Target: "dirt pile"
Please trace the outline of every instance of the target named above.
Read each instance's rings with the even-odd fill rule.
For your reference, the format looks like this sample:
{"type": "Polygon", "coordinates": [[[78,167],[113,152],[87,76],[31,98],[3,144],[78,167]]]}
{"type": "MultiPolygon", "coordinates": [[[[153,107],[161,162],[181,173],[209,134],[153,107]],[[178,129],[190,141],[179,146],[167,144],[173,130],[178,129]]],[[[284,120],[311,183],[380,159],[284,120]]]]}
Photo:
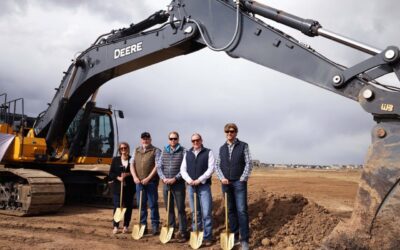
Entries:
{"type": "MultiPolygon", "coordinates": [[[[252,249],[316,249],[321,243],[323,238],[328,235],[339,222],[338,218],[330,214],[327,210],[315,203],[308,200],[301,195],[279,195],[262,190],[255,193],[249,193],[249,206],[250,228],[251,235],[250,244],[252,249]]],[[[216,231],[218,239],[220,232],[224,231],[224,210],[222,200],[216,200],[214,207],[217,208],[214,215],[215,223],[218,227],[216,231]]]]}

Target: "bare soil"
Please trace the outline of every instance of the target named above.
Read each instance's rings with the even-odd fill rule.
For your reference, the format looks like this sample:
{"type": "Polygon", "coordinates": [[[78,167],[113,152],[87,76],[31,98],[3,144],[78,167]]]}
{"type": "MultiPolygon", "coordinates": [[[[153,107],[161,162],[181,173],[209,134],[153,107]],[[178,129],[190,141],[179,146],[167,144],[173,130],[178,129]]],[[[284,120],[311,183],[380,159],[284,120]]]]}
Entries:
{"type": "MultiPolygon", "coordinates": [[[[249,210],[251,234],[250,246],[254,249],[315,249],[320,245],[323,238],[330,233],[340,220],[345,220],[350,217],[357,188],[357,183],[360,176],[360,171],[350,170],[299,170],[284,169],[280,170],[255,170],[249,182],[249,210]]],[[[5,249],[113,249],[132,248],[137,249],[142,247],[146,249],[191,249],[187,243],[177,243],[174,239],[165,245],[161,244],[157,236],[146,235],[139,241],[133,240],[130,234],[112,234],[112,209],[78,205],[68,205],[55,214],[32,217],[16,217],[0,215],[0,250],[5,249]]],[[[214,233],[217,243],[210,249],[219,249],[219,235],[224,228],[224,212],[222,200],[222,195],[219,182],[215,179],[213,183],[214,217],[214,233]]],[[[160,213],[163,223],[165,218],[165,209],[160,191],[160,213]]],[[[134,209],[131,226],[137,223],[137,209],[134,209]]],[[[189,207],[187,211],[189,216],[189,207]]]]}

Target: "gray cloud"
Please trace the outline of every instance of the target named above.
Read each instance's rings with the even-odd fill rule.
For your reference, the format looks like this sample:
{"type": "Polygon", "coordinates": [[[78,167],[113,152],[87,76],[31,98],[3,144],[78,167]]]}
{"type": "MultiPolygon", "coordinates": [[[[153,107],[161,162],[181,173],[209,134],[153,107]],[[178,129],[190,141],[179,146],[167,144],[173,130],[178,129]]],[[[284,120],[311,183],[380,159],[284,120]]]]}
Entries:
{"type": "MultiPolygon", "coordinates": [[[[154,145],[161,146],[166,143],[168,131],[175,130],[180,132],[184,146],[189,147],[191,133],[198,132],[202,134],[206,145],[216,152],[224,140],[223,127],[226,122],[236,122],[239,126],[239,138],[248,142],[254,158],[273,163],[362,163],[370,141],[370,131],[373,125],[372,117],[363,111],[359,104],[332,93],[242,59],[235,60],[222,53],[216,53],[206,49],[199,52],[170,60],[112,80],[102,87],[97,100],[100,106],[112,105],[125,111],[126,119],[119,120],[120,138],[136,145],[142,131],[152,132],[154,145]]],[[[0,32],[5,36],[0,42],[3,56],[0,60],[0,92],[6,92],[13,97],[24,96],[28,104],[27,111],[33,116],[45,109],[61,79],[62,74],[77,51],[82,51],[92,43],[98,35],[116,28],[121,28],[140,21],[170,3],[163,1],[14,1],[1,1],[0,6],[0,32]]],[[[319,20],[325,28],[381,48],[398,43],[400,37],[396,32],[399,22],[394,10],[400,3],[393,0],[383,2],[354,0],[323,1],[284,1],[272,0],[262,2],[303,17],[319,20]]],[[[332,60],[350,66],[369,56],[321,38],[309,38],[296,31],[281,26],[271,21],[266,21],[290,34],[297,39],[309,44],[332,60]]]]}

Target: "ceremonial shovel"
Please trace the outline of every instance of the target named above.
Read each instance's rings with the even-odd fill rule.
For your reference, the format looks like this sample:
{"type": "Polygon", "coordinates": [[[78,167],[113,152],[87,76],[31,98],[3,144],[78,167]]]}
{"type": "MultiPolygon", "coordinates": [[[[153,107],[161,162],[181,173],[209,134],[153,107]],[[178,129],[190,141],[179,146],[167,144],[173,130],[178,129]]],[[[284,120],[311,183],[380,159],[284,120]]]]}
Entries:
{"type": "MultiPolygon", "coordinates": [[[[190,246],[194,249],[198,249],[202,245],[203,237],[203,231],[198,231],[197,224],[197,193],[195,190],[194,195],[194,210],[195,224],[195,228],[194,232],[191,232],[190,235],[190,246]]],[[[196,188],[195,189],[196,191],[196,188]]]]}
{"type": "Polygon", "coordinates": [[[143,237],[145,229],[146,226],[140,223],[141,216],[142,198],[143,190],[141,187],[140,194],[139,205],[139,209],[138,224],[135,224],[133,227],[132,234],[132,238],[136,240],[138,240],[143,237]]]}
{"type": "Polygon", "coordinates": [[[174,229],[174,228],[169,226],[169,214],[170,204],[171,192],[171,188],[168,184],[169,188],[168,190],[167,207],[167,215],[166,226],[164,226],[161,228],[160,237],[160,241],[164,244],[165,244],[171,240],[174,229]]]}
{"type": "Polygon", "coordinates": [[[124,208],[122,207],[123,191],[123,187],[124,181],[121,181],[121,185],[120,198],[120,207],[118,208],[116,208],[116,210],[114,214],[114,221],[118,223],[119,222],[122,220],[123,220],[125,212],[126,212],[126,208],[124,208]]]}
{"type": "Polygon", "coordinates": [[[226,231],[222,233],[221,233],[220,237],[221,241],[221,248],[224,250],[229,250],[233,248],[234,246],[234,233],[230,233],[229,231],[228,220],[228,211],[227,198],[227,194],[225,191],[225,221],[226,231]]]}

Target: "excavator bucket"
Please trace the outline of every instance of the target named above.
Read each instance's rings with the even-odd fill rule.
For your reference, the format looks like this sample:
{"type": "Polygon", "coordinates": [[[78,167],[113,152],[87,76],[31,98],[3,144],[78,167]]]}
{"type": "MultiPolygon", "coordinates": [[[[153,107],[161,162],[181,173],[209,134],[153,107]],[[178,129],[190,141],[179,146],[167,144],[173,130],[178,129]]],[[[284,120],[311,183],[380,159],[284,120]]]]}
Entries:
{"type": "Polygon", "coordinates": [[[349,221],[339,224],[334,230],[325,240],[323,244],[323,249],[399,249],[400,243],[400,145],[400,123],[396,121],[380,123],[373,129],[372,136],[372,144],[369,150],[362,174],[352,216],[349,221]]]}

